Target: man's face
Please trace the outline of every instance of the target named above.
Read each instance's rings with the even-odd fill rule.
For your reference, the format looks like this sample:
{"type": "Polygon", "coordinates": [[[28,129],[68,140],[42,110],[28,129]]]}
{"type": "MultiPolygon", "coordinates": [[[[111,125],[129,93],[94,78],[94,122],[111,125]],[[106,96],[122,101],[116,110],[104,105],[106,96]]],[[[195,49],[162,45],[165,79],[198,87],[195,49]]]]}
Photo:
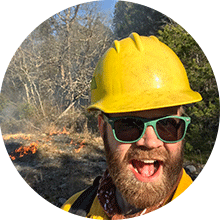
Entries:
{"type": "MultiPolygon", "coordinates": [[[[182,141],[175,143],[165,143],[158,139],[152,126],[148,126],[144,135],[139,141],[131,144],[127,144],[116,141],[113,135],[111,126],[103,120],[101,114],[98,119],[100,132],[103,139],[106,152],[106,157],[110,175],[112,178],[116,186],[124,198],[129,204],[142,209],[153,206],[157,204],[167,197],[177,181],[182,169],[183,157],[183,145],[182,141]]],[[[109,114],[110,117],[130,116],[134,116],[151,119],[158,118],[170,115],[175,115],[180,116],[180,112],[178,107],[171,107],[173,108],[168,108],[136,112],[115,114],[109,114]]]]}

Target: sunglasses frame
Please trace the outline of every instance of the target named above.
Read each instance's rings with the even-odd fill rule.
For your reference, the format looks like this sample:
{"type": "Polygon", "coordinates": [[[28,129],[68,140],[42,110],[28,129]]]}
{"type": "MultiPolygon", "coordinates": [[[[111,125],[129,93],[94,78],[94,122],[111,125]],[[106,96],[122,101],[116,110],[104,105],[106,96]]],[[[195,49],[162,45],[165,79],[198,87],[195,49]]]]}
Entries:
{"type": "Polygon", "coordinates": [[[114,117],[109,117],[105,114],[103,114],[104,118],[104,122],[105,121],[111,125],[114,137],[118,142],[125,143],[134,143],[138,141],[142,138],[146,131],[146,129],[148,126],[152,126],[158,139],[165,143],[175,143],[180,141],[183,140],[186,134],[187,128],[191,121],[191,119],[190,117],[182,116],[168,116],[151,120],[151,119],[144,118],[132,116],[114,117]],[[133,141],[123,141],[117,138],[115,131],[114,124],[115,120],[116,121],[121,119],[136,119],[141,120],[144,124],[144,128],[142,133],[139,138],[133,141]],[[168,118],[175,118],[184,120],[185,124],[185,130],[182,138],[178,140],[174,141],[167,141],[162,139],[159,135],[156,128],[156,123],[159,121],[168,118]]]}

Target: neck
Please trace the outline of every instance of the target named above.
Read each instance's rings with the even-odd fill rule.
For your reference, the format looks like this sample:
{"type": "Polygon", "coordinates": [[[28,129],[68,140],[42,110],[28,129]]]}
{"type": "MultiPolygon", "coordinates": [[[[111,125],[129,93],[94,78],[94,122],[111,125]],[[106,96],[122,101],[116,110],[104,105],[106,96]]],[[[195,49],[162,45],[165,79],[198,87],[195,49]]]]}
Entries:
{"type": "Polygon", "coordinates": [[[125,215],[129,215],[134,214],[142,210],[136,208],[128,203],[123,197],[118,189],[116,187],[116,198],[118,205],[120,208],[122,213],[121,214],[125,215]]]}

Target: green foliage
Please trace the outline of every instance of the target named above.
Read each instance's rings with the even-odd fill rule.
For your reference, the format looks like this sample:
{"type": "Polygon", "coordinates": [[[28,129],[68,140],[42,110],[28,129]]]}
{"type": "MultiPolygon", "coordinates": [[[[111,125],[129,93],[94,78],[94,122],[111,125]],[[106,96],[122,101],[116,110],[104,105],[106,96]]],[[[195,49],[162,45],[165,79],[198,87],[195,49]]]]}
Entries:
{"type": "Polygon", "coordinates": [[[34,118],[35,111],[33,106],[27,102],[23,103],[20,103],[18,106],[18,115],[19,119],[30,119],[34,118]]]}
{"type": "Polygon", "coordinates": [[[186,137],[186,154],[194,153],[199,152],[206,157],[206,161],[211,152],[216,138],[219,122],[219,97],[217,85],[215,78],[210,65],[206,57],[203,52],[199,46],[191,36],[180,26],[174,23],[166,26],[163,31],[159,30],[159,39],[171,48],[175,52],[182,62],[186,70],[192,90],[199,92],[202,95],[203,99],[201,102],[191,105],[186,109],[186,113],[192,118],[192,124],[190,125],[188,133],[186,137]]]}
{"type": "Polygon", "coordinates": [[[7,103],[7,99],[1,92],[0,95],[0,114],[5,107],[6,107],[7,103]]]}
{"type": "Polygon", "coordinates": [[[157,11],[142,5],[124,1],[118,1],[115,6],[114,16],[113,21],[114,32],[118,38],[122,38],[127,37],[133,32],[135,32],[139,34],[140,35],[156,35],[159,29],[166,24],[169,20],[166,16],[157,11]]]}

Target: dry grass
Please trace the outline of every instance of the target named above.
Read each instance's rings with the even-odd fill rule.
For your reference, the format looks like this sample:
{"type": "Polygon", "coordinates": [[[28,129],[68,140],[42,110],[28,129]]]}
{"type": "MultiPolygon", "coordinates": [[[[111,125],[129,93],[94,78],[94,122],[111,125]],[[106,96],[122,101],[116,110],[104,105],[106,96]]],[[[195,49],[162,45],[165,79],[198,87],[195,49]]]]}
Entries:
{"type": "Polygon", "coordinates": [[[27,183],[39,194],[44,198],[53,204],[59,207],[61,206],[60,200],[64,200],[67,199],[75,193],[87,187],[92,184],[94,178],[98,175],[102,175],[106,167],[104,150],[101,138],[87,132],[85,133],[74,133],[64,129],[48,129],[48,133],[28,134],[4,134],[3,137],[9,154],[13,152],[21,146],[30,146],[30,143],[34,142],[38,143],[36,153],[25,155],[21,158],[17,157],[13,162],[18,171],[27,183]]]}

